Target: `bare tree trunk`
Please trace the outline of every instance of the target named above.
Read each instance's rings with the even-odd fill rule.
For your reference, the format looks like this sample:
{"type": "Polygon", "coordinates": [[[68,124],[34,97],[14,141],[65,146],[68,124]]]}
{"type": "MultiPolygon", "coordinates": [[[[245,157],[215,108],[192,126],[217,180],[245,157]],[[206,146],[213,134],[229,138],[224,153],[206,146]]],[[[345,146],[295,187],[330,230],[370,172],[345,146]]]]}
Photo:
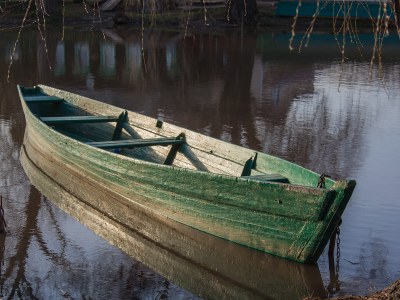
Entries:
{"type": "Polygon", "coordinates": [[[249,25],[253,25],[257,23],[257,14],[258,12],[256,0],[228,0],[227,5],[229,12],[229,18],[230,22],[239,24],[243,22],[244,24],[249,25]]]}

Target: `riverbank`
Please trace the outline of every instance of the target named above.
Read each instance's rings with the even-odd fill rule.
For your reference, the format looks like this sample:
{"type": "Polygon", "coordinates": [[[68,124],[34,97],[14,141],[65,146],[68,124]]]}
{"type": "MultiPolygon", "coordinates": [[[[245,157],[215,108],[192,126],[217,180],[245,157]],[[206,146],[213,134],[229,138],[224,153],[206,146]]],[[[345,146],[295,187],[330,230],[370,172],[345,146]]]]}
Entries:
{"type": "MultiPolygon", "coordinates": [[[[242,28],[242,25],[228,21],[227,16],[227,9],[225,5],[209,5],[205,7],[201,5],[193,5],[189,7],[179,7],[175,10],[154,14],[143,14],[140,12],[119,11],[101,12],[101,15],[93,15],[82,17],[87,13],[81,4],[70,3],[69,7],[66,11],[65,22],[71,25],[84,25],[91,26],[96,25],[110,28],[121,27],[143,27],[172,28],[181,30],[204,31],[222,31],[242,28]]],[[[293,17],[275,16],[278,1],[258,1],[258,5],[257,24],[246,27],[254,30],[270,32],[291,32],[294,20],[293,17]]],[[[329,33],[333,32],[333,18],[325,18],[319,17],[314,20],[310,17],[297,18],[295,29],[301,32],[307,31],[312,23],[315,32],[320,32],[329,33]]],[[[371,31],[371,20],[357,20],[357,27],[360,32],[371,31]]],[[[337,29],[342,26],[342,22],[339,18],[336,25],[337,29]]]]}
{"type": "MultiPolygon", "coordinates": [[[[225,5],[210,5],[206,7],[195,5],[188,7],[179,7],[175,10],[159,13],[143,14],[140,12],[126,11],[119,9],[113,11],[103,12],[86,4],[70,2],[65,2],[64,13],[63,17],[52,18],[50,15],[46,20],[47,25],[79,27],[80,28],[100,28],[143,27],[164,28],[182,30],[203,31],[218,31],[231,30],[236,28],[241,29],[241,24],[230,23],[227,19],[227,13],[225,5]]],[[[279,32],[291,32],[293,23],[293,17],[275,16],[277,1],[258,1],[258,7],[257,24],[249,28],[260,31],[279,32]]],[[[320,17],[315,19],[308,17],[303,17],[296,20],[296,31],[305,32],[312,23],[314,32],[332,33],[333,29],[333,18],[324,18],[320,17]]],[[[18,10],[14,9],[12,12],[5,15],[0,18],[0,28],[14,28],[20,26],[24,18],[25,12],[22,7],[18,10]]],[[[359,32],[371,31],[371,20],[357,20],[357,28],[359,32]]],[[[27,18],[24,23],[25,26],[36,26],[37,15],[33,11],[27,18]]],[[[336,21],[339,29],[342,23],[340,19],[336,21]]]]}

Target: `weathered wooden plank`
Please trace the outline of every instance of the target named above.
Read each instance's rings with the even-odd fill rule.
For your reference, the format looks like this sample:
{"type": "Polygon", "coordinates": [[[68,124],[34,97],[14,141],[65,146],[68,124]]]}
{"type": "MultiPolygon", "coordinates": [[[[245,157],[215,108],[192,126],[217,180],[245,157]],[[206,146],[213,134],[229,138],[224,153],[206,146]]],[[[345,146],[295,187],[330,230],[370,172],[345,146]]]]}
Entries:
{"type": "MultiPolygon", "coordinates": [[[[199,165],[203,166],[199,169],[204,171],[206,169],[210,172],[220,174],[240,176],[243,166],[243,164],[231,159],[224,159],[216,153],[214,153],[211,146],[210,150],[198,149],[197,145],[199,138],[198,136],[193,136],[190,131],[185,130],[185,134],[188,142],[188,147],[182,147],[181,151],[177,153],[176,159],[174,161],[174,165],[179,167],[197,170],[199,165]]],[[[154,132],[135,126],[131,123],[128,129],[131,133],[135,133],[134,136],[144,138],[155,138],[160,136],[160,132],[163,135],[176,135],[180,132],[170,131],[166,134],[163,130],[158,133],[154,132]]],[[[168,149],[164,147],[159,147],[153,150],[160,156],[165,158],[168,154],[168,149]]],[[[252,174],[259,174],[258,170],[253,170],[252,174]]],[[[153,122],[152,127],[155,127],[153,122]]]]}
{"type": "Polygon", "coordinates": [[[170,138],[155,138],[153,139],[139,139],[115,141],[90,142],[86,144],[88,145],[103,149],[128,148],[140,147],[157,146],[180,145],[186,142],[182,139],[170,138]]]}
{"type": "Polygon", "coordinates": [[[39,119],[45,123],[45,124],[50,125],[66,124],[85,123],[97,123],[110,122],[114,122],[118,121],[118,117],[108,116],[68,116],[64,117],[42,117],[39,119]]]}
{"type": "Polygon", "coordinates": [[[57,97],[53,96],[41,95],[37,95],[33,96],[25,96],[24,98],[25,102],[30,104],[33,103],[59,103],[64,102],[64,99],[57,97]]]}

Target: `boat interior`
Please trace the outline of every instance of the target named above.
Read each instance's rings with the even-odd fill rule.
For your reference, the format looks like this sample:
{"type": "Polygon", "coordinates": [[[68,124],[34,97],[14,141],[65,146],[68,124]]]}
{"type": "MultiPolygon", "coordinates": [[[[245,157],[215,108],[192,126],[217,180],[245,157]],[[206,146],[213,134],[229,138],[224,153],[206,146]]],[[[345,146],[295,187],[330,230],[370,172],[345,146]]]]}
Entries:
{"type": "Polygon", "coordinates": [[[244,178],[252,181],[304,185],[311,187],[315,187],[318,180],[318,175],[310,171],[307,181],[303,173],[300,181],[282,168],[282,162],[267,162],[266,158],[273,158],[262,153],[243,148],[243,154],[237,159],[233,159],[239,154],[237,145],[229,158],[224,156],[220,150],[228,144],[222,141],[217,141],[222,144],[215,149],[211,143],[206,141],[202,147],[195,139],[190,139],[182,132],[163,131],[164,123],[160,120],[151,119],[154,123],[151,128],[135,122],[134,116],[126,111],[121,111],[119,115],[104,115],[96,114],[81,105],[76,105],[62,98],[46,94],[38,87],[29,88],[19,87],[20,91],[31,112],[43,122],[57,131],[69,137],[91,146],[122,155],[154,163],[169,165],[201,171],[244,178]]]}

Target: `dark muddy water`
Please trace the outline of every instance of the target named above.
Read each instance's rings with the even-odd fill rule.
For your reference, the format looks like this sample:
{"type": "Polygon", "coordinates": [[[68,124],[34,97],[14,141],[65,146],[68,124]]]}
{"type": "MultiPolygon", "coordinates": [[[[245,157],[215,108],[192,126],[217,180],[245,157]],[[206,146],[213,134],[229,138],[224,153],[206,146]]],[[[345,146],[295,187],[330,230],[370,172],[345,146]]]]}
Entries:
{"type": "MultiPolygon", "coordinates": [[[[363,59],[355,48],[348,48],[348,61],[342,66],[334,38],[327,36],[314,36],[309,46],[300,54],[288,52],[288,36],[281,34],[226,33],[220,34],[184,34],[171,32],[145,31],[143,58],[140,31],[112,32],[66,31],[64,41],[59,30],[47,31],[46,44],[36,31],[23,32],[14,52],[15,32],[0,32],[0,187],[7,224],[7,236],[0,236],[0,298],[81,299],[183,299],[194,298],[210,285],[221,284],[221,294],[215,294],[215,298],[226,296],[223,289],[237,287],[237,297],[241,298],[256,293],[264,297],[293,299],[312,294],[323,296],[337,290],[335,295],[362,294],[382,288],[400,277],[400,199],[397,187],[400,179],[400,81],[400,42],[390,36],[385,43],[381,77],[379,67],[370,67],[367,50],[372,46],[372,40],[365,36],[361,37],[366,52],[363,59]],[[24,132],[24,118],[16,91],[16,83],[28,86],[41,83],[78,93],[171,122],[230,142],[270,153],[336,178],[357,179],[357,187],[345,212],[341,229],[339,267],[330,272],[326,250],[315,267],[305,267],[282,260],[222,245],[217,246],[244,263],[236,269],[250,264],[256,270],[258,260],[263,276],[252,276],[250,267],[241,273],[251,280],[241,279],[238,271],[234,280],[222,278],[215,271],[209,284],[206,275],[201,285],[179,275],[180,266],[170,265],[171,272],[160,275],[156,262],[149,268],[97,236],[56,206],[31,185],[20,164],[20,149],[24,132]],[[8,78],[8,70],[12,53],[14,58],[8,78]]],[[[195,276],[203,270],[193,262],[185,262],[195,276]]]]}

